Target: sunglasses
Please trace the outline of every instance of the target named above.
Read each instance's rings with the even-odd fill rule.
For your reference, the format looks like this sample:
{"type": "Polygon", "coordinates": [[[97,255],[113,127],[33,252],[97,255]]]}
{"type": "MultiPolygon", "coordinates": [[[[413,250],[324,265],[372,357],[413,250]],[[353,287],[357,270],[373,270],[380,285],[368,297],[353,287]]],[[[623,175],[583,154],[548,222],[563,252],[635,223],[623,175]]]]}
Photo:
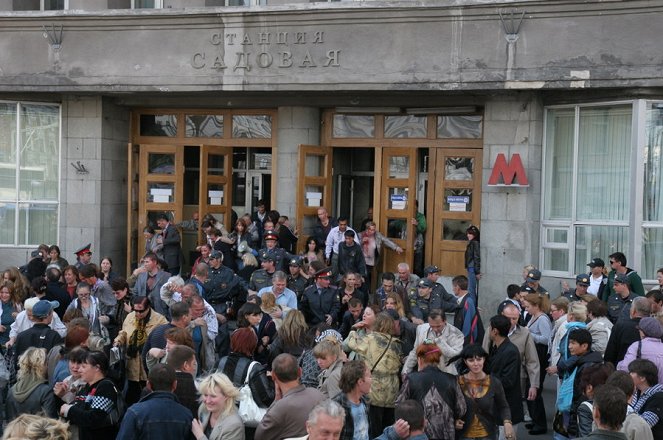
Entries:
{"type": "Polygon", "coordinates": [[[139,314],[142,313],[146,312],[147,310],[148,309],[142,310],[133,309],[134,312],[139,314]]]}

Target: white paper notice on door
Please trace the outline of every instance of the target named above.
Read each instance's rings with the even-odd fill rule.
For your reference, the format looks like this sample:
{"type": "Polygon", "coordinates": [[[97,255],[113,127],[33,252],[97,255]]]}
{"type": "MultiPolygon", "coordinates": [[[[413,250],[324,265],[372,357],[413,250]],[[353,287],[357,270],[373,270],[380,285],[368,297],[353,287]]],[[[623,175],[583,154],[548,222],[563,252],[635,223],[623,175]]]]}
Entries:
{"type": "Polygon", "coordinates": [[[321,206],[322,193],[320,192],[307,192],[306,194],[307,202],[307,206],[312,207],[317,207],[321,206]]]}
{"type": "Polygon", "coordinates": [[[150,193],[152,197],[154,203],[170,203],[172,195],[172,189],[164,188],[151,188],[150,193]]]}
{"type": "Polygon", "coordinates": [[[209,203],[211,205],[222,205],[224,192],[223,190],[210,190],[208,191],[209,203]]]}

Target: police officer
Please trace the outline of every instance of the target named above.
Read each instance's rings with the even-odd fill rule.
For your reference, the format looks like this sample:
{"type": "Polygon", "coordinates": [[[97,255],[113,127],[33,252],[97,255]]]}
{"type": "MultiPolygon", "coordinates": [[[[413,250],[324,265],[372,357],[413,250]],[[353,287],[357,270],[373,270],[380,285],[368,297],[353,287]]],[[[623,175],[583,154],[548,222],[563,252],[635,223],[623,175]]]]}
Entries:
{"type": "Polygon", "coordinates": [[[289,260],[289,273],[287,279],[287,287],[291,290],[296,293],[298,300],[300,300],[307,285],[307,279],[302,276],[301,271],[302,260],[298,257],[294,257],[289,260]]]}
{"type": "Polygon", "coordinates": [[[439,276],[440,268],[434,265],[430,265],[424,268],[424,276],[429,280],[433,282],[433,294],[440,296],[442,303],[442,308],[445,313],[454,313],[458,308],[458,303],[456,297],[452,294],[449,293],[441,283],[441,277],[439,276]]]}
{"type": "Polygon", "coordinates": [[[330,326],[335,326],[341,307],[337,288],[331,285],[331,280],[333,275],[331,268],[327,267],[316,272],[315,277],[315,284],[306,289],[298,305],[305,317],[307,322],[311,327],[325,321],[330,326]]]}
{"type": "Polygon", "coordinates": [[[272,277],[276,269],[275,259],[274,255],[263,250],[260,254],[261,262],[261,268],[253,272],[251,276],[248,288],[249,288],[249,293],[256,293],[265,287],[272,286],[272,277]]]}
{"type": "Polygon", "coordinates": [[[580,301],[587,293],[588,288],[590,284],[590,276],[587,274],[579,274],[576,278],[576,288],[572,290],[570,289],[563,292],[563,296],[569,299],[570,302],[576,301],[580,301]]]}
{"type": "Polygon", "coordinates": [[[227,354],[229,350],[229,331],[227,321],[228,308],[232,305],[233,301],[245,301],[245,286],[241,279],[230,269],[222,264],[223,260],[223,254],[216,250],[211,252],[209,259],[210,268],[209,269],[208,280],[204,283],[205,298],[210,305],[215,309],[219,323],[219,330],[216,340],[216,346],[219,356],[223,356],[227,354]]]}
{"type": "Polygon", "coordinates": [[[434,284],[430,279],[425,278],[420,280],[417,286],[417,295],[410,295],[410,302],[412,314],[412,322],[419,325],[427,321],[429,312],[435,309],[441,309],[442,300],[439,295],[433,292],[434,284]]]}
{"type": "Polygon", "coordinates": [[[264,233],[264,237],[265,247],[259,251],[259,255],[267,254],[271,255],[275,263],[275,270],[279,270],[287,272],[286,264],[292,256],[277,245],[278,241],[278,233],[273,230],[266,230],[264,233]]]}

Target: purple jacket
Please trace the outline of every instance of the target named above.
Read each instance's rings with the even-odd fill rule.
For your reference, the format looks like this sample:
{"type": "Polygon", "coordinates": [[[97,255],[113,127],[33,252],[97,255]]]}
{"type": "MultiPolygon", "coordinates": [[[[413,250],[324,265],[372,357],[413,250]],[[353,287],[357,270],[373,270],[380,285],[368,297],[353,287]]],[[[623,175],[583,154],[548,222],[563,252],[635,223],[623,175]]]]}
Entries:
{"type": "Polygon", "coordinates": [[[645,337],[640,341],[636,341],[630,345],[624,357],[617,365],[617,369],[623,371],[628,372],[628,365],[637,358],[638,347],[641,342],[641,354],[640,358],[652,361],[658,367],[658,377],[659,383],[663,383],[663,342],[659,339],[651,337],[645,337]]]}

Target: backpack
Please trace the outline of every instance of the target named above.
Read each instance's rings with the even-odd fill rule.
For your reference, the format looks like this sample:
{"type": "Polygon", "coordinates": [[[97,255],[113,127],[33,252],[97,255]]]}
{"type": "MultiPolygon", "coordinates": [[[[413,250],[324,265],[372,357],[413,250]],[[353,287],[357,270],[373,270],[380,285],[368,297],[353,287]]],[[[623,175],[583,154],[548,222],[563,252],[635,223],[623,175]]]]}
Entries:
{"type": "Polygon", "coordinates": [[[563,378],[557,394],[556,405],[558,411],[563,412],[570,411],[573,401],[574,387],[574,383],[576,375],[578,368],[576,367],[567,375],[563,378]]]}
{"type": "Polygon", "coordinates": [[[123,396],[121,392],[120,393],[112,380],[108,379],[103,379],[109,383],[110,383],[116,393],[116,400],[110,412],[108,412],[104,421],[104,426],[108,426],[119,427],[126,412],[127,407],[123,396]]]}
{"type": "Polygon", "coordinates": [[[568,345],[568,339],[572,331],[579,328],[586,328],[586,324],[582,322],[577,322],[567,322],[565,325],[567,329],[565,334],[560,341],[558,349],[560,355],[563,360],[567,360],[569,358],[568,345]]]}
{"type": "MultiPolygon", "coordinates": [[[[274,383],[267,375],[267,371],[265,367],[259,364],[252,367],[250,372],[249,369],[252,363],[251,359],[243,356],[238,358],[237,363],[232,374],[229,378],[238,389],[242,387],[247,382],[254,400],[259,407],[263,408],[267,408],[273,403],[275,396],[274,383]]],[[[218,363],[217,371],[226,374],[224,371],[228,360],[230,356],[225,356],[218,363]]]]}

